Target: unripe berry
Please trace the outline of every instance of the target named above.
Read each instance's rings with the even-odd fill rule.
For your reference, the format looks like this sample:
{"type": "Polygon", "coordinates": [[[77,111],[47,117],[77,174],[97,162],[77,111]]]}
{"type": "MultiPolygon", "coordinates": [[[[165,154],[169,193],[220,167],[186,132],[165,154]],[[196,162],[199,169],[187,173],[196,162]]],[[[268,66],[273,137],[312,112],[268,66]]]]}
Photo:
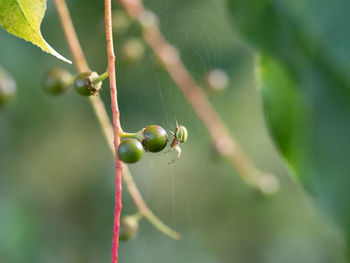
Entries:
{"type": "Polygon", "coordinates": [[[114,10],[112,14],[112,25],[114,30],[112,31],[117,32],[120,34],[124,33],[128,29],[131,24],[131,21],[129,17],[126,13],[125,11],[119,10],[114,10]]]}
{"type": "Polygon", "coordinates": [[[159,19],[155,13],[149,10],[145,10],[140,13],[138,18],[139,22],[144,29],[152,29],[159,25],[159,19]]]}
{"type": "Polygon", "coordinates": [[[95,95],[101,90],[102,86],[102,82],[94,83],[93,83],[95,79],[99,76],[96,72],[89,71],[87,72],[83,72],[78,74],[75,79],[74,84],[76,90],[80,95],[84,96],[88,96],[95,95]]]}
{"type": "Polygon", "coordinates": [[[168,140],[168,136],[166,132],[161,126],[155,125],[150,125],[145,128],[143,132],[143,139],[142,143],[146,151],[153,152],[158,152],[162,150],[166,147],[168,140]]]}
{"type": "Polygon", "coordinates": [[[0,106],[4,105],[5,104],[15,96],[16,90],[17,88],[15,80],[6,72],[4,71],[0,68],[0,106]]]}
{"type": "Polygon", "coordinates": [[[141,143],[137,140],[132,138],[128,139],[126,139],[121,142],[118,149],[118,155],[119,159],[125,163],[135,163],[139,161],[142,158],[144,150],[141,143]]]}
{"type": "Polygon", "coordinates": [[[223,91],[223,90],[227,89],[229,82],[229,78],[227,74],[224,70],[220,69],[211,69],[207,74],[205,78],[205,83],[208,88],[212,91],[223,91]]]}
{"type": "Polygon", "coordinates": [[[123,44],[121,50],[123,57],[127,62],[135,62],[139,60],[144,56],[145,50],[143,43],[140,39],[136,38],[128,38],[123,44]]]}
{"type": "Polygon", "coordinates": [[[73,76],[67,71],[60,69],[55,69],[48,71],[45,76],[43,82],[43,89],[47,94],[52,95],[60,95],[67,91],[69,87],[72,83],[73,76]]]}
{"type": "Polygon", "coordinates": [[[120,221],[120,226],[119,239],[125,241],[130,239],[136,236],[138,232],[139,225],[138,220],[138,218],[134,216],[123,216],[120,221]]]}

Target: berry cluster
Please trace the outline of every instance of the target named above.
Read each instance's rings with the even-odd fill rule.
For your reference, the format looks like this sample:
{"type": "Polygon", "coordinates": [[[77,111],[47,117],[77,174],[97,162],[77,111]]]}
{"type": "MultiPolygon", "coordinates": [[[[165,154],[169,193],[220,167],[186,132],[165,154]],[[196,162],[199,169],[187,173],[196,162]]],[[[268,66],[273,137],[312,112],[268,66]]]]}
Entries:
{"type": "Polygon", "coordinates": [[[144,151],[154,153],[162,151],[166,147],[168,140],[168,135],[166,131],[161,126],[155,125],[151,125],[144,128],[136,133],[122,133],[120,137],[125,138],[120,144],[118,150],[118,155],[119,159],[126,163],[135,163],[141,159],[143,155],[144,151]]]}
{"type": "MultiPolygon", "coordinates": [[[[155,125],[151,125],[142,129],[136,133],[131,133],[121,132],[122,141],[119,146],[118,151],[118,158],[125,163],[136,163],[141,159],[145,151],[154,153],[162,151],[167,146],[168,140],[168,134],[161,126],[155,125]]],[[[108,72],[100,75],[93,71],[83,72],[74,76],[70,73],[61,69],[53,69],[46,73],[43,83],[43,89],[47,94],[56,96],[65,93],[73,83],[77,93],[83,96],[88,96],[97,95],[102,88],[102,81],[108,77],[108,72]]],[[[187,129],[183,126],[179,126],[178,123],[174,132],[172,132],[173,138],[170,146],[170,150],[175,149],[178,153],[177,157],[170,162],[171,164],[181,157],[181,149],[179,146],[180,143],[184,143],[187,139],[187,129]]]]}
{"type": "Polygon", "coordinates": [[[83,96],[88,96],[97,95],[102,88],[102,81],[109,76],[107,72],[99,76],[96,72],[90,71],[80,73],[74,76],[67,71],[60,69],[54,69],[49,71],[48,71],[44,78],[43,83],[43,88],[46,93],[50,95],[60,95],[64,93],[74,84],[75,89],[77,93],[83,96]]]}
{"type": "MultiPolygon", "coordinates": [[[[118,151],[118,155],[119,159],[126,163],[136,163],[142,158],[144,151],[154,153],[162,151],[166,147],[168,140],[168,135],[164,129],[160,126],[156,125],[151,125],[144,128],[136,133],[126,133],[122,132],[121,136],[123,140],[120,145],[118,151]]],[[[181,149],[178,145],[187,141],[187,129],[183,126],[179,126],[178,123],[175,132],[171,132],[173,135],[173,139],[170,145],[170,150],[168,151],[175,149],[178,153],[177,157],[172,160],[169,164],[174,162],[181,157],[181,149]]]]}

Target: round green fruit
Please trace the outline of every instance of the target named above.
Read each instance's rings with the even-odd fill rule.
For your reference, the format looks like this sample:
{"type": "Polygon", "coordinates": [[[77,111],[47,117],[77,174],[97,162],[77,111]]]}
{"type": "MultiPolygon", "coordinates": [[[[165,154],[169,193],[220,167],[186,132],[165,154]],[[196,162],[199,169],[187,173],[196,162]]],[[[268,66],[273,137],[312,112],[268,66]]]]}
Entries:
{"type": "Polygon", "coordinates": [[[142,143],[146,151],[153,152],[159,152],[165,148],[167,144],[168,140],[168,136],[166,131],[160,126],[156,125],[152,125],[146,127],[143,132],[143,139],[142,143]]]}
{"type": "Polygon", "coordinates": [[[45,76],[43,82],[43,89],[47,94],[57,96],[55,95],[60,95],[66,92],[71,84],[72,84],[72,75],[67,71],[60,69],[54,69],[49,71],[48,71],[45,76]]]}
{"type": "Polygon", "coordinates": [[[0,106],[1,106],[5,104],[14,97],[16,93],[17,87],[15,80],[7,73],[4,70],[3,72],[0,68],[0,106]]]}
{"type": "Polygon", "coordinates": [[[142,157],[144,151],[142,145],[138,140],[131,138],[130,139],[126,139],[121,142],[118,149],[118,155],[119,159],[125,163],[135,163],[139,161],[142,157]]]}
{"type": "Polygon", "coordinates": [[[139,226],[138,219],[134,216],[123,216],[120,221],[120,226],[119,239],[123,241],[125,241],[135,237],[137,235],[139,226]]]}
{"type": "Polygon", "coordinates": [[[102,86],[102,82],[94,83],[94,78],[95,80],[98,76],[99,75],[95,72],[90,71],[86,72],[83,72],[78,74],[75,79],[74,83],[75,89],[80,95],[84,96],[88,96],[95,95],[101,90],[102,86]]]}
{"type": "Polygon", "coordinates": [[[124,59],[128,62],[135,62],[139,60],[144,56],[145,50],[143,42],[140,39],[136,38],[128,38],[124,43],[121,48],[121,52],[123,56],[124,59]]]}

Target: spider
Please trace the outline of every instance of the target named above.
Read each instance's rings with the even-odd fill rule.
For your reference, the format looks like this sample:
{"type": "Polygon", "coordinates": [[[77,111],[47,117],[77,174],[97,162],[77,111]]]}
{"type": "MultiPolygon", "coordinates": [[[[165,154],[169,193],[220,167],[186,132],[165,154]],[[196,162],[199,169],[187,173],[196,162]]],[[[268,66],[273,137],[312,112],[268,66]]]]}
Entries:
{"type": "Polygon", "coordinates": [[[172,142],[170,146],[171,147],[169,151],[168,152],[173,150],[174,148],[178,153],[177,157],[172,160],[169,164],[171,164],[173,163],[180,158],[182,151],[179,145],[182,143],[186,142],[188,134],[186,127],[180,125],[179,127],[177,120],[176,123],[176,127],[175,132],[169,132],[173,135],[173,139],[172,142]]]}

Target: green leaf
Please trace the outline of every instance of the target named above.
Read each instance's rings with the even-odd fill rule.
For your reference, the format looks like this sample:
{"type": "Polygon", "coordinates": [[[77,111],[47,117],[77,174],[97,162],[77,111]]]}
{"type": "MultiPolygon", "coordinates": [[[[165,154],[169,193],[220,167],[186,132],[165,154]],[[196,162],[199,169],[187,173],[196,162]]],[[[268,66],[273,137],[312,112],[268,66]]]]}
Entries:
{"type": "Polygon", "coordinates": [[[44,51],[49,53],[66,62],[70,63],[72,62],[68,60],[55,51],[43,38],[41,34],[40,28],[41,22],[44,16],[46,8],[46,0],[0,0],[0,25],[6,30],[10,33],[27,41],[29,41],[41,48],[44,51]]]}
{"type": "Polygon", "coordinates": [[[350,193],[349,189],[350,181],[350,68],[350,37],[347,17],[350,4],[349,0],[317,1],[307,0],[303,1],[287,0],[282,1],[266,0],[228,0],[235,32],[262,55],[259,67],[261,75],[261,91],[266,121],[273,139],[294,176],[317,201],[322,210],[328,211],[343,228],[348,241],[348,248],[350,243],[350,193]],[[328,40],[332,35],[332,41],[328,40]]]}
{"type": "Polygon", "coordinates": [[[297,176],[298,181],[317,199],[319,205],[331,213],[338,223],[344,227],[345,235],[350,239],[350,211],[349,207],[350,193],[348,188],[350,184],[350,164],[348,160],[350,153],[350,87],[343,86],[322,70],[318,69],[316,64],[310,64],[303,77],[293,78],[285,65],[265,55],[261,62],[261,86],[265,117],[273,138],[277,146],[291,169],[293,175],[297,176]]]}
{"type": "Polygon", "coordinates": [[[307,130],[300,127],[307,127],[309,120],[310,110],[306,101],[304,100],[302,92],[289,72],[279,64],[279,62],[265,55],[260,61],[260,65],[258,70],[261,83],[260,87],[262,96],[265,115],[268,125],[269,130],[276,142],[288,165],[294,176],[298,176],[299,166],[307,157],[308,152],[304,146],[306,145],[307,130]]]}

